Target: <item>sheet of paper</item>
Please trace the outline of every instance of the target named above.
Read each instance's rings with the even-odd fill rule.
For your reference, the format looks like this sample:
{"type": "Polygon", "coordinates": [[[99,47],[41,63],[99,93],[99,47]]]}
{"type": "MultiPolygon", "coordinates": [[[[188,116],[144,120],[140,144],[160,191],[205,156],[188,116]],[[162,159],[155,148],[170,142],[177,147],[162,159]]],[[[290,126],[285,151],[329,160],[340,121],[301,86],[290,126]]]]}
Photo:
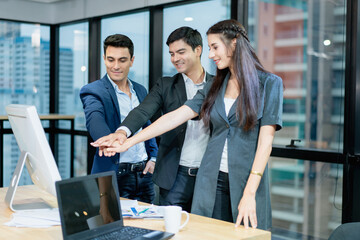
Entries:
{"type": "Polygon", "coordinates": [[[8,222],[3,225],[9,226],[20,227],[40,228],[44,228],[62,224],[60,223],[59,210],[56,208],[52,209],[48,209],[28,210],[18,211],[13,213],[12,215],[12,219],[8,222]]]}
{"type": "Polygon", "coordinates": [[[163,212],[161,211],[161,207],[153,205],[149,205],[151,206],[140,206],[130,209],[133,211],[135,219],[136,218],[163,218],[163,212]]]}
{"type": "Polygon", "coordinates": [[[120,201],[122,212],[122,216],[125,218],[160,218],[164,217],[160,210],[160,207],[152,205],[146,206],[139,206],[137,200],[122,200],[120,201]]]}
{"type": "Polygon", "coordinates": [[[121,208],[127,208],[134,207],[138,206],[138,201],[136,200],[120,200],[121,208]]]}

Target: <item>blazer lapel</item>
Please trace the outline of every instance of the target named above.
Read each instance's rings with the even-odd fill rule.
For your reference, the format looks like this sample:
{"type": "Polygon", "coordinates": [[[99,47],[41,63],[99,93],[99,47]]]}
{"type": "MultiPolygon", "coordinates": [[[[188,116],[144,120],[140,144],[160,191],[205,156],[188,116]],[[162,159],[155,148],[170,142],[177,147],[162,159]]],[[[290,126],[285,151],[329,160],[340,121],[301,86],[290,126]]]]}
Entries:
{"type": "Polygon", "coordinates": [[[174,87],[176,90],[177,95],[181,104],[185,103],[185,102],[187,99],[186,90],[184,80],[182,76],[183,75],[179,73],[177,77],[175,84],[174,82],[174,87]]]}
{"type": "Polygon", "coordinates": [[[139,101],[140,104],[144,99],[147,96],[145,95],[141,92],[141,91],[139,87],[139,85],[137,85],[134,81],[130,80],[130,81],[133,85],[133,88],[139,101]]]}
{"type": "Polygon", "coordinates": [[[229,73],[225,78],[216,100],[215,103],[215,107],[220,116],[227,122],[229,122],[227,117],[226,114],[225,109],[224,98],[225,92],[229,77],[229,73]]]}
{"type": "Polygon", "coordinates": [[[207,72],[205,72],[206,76],[206,82],[207,82],[211,81],[214,76],[211,75],[207,72]]]}
{"type": "Polygon", "coordinates": [[[121,122],[120,112],[120,108],[119,106],[117,97],[114,89],[110,82],[112,80],[108,79],[107,75],[105,75],[101,80],[103,83],[105,87],[109,93],[114,104],[117,110],[117,113],[120,120],[121,122]]]}

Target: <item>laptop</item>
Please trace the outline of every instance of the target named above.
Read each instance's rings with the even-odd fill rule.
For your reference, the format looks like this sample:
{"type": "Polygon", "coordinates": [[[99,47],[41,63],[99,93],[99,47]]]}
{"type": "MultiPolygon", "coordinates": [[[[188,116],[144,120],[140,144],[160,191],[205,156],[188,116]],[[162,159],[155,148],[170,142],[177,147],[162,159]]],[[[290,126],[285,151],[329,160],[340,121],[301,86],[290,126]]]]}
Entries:
{"type": "Polygon", "coordinates": [[[170,239],[174,234],[165,232],[127,226],[124,226],[122,216],[116,175],[114,171],[108,172],[73,178],[55,182],[62,230],[64,240],[81,239],[123,239],[150,240],[170,239]]]}

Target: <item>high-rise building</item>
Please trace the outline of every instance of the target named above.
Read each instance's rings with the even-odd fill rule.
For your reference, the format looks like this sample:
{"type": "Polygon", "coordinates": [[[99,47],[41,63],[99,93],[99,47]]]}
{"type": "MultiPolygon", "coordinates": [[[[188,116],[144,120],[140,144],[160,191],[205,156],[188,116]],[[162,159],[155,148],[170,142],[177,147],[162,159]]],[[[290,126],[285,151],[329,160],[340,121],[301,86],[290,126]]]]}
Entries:
{"type": "MultiPolygon", "coordinates": [[[[284,90],[283,129],[276,134],[274,143],[281,145],[290,145],[290,139],[300,139],[299,145],[309,148],[319,148],[342,151],[342,139],[344,94],[345,28],[344,30],[345,6],[343,1],[332,2],[328,1],[278,1],[274,2],[251,0],[249,4],[249,36],[254,43],[257,53],[265,68],[283,78],[284,90]]],[[[342,170],[336,165],[322,163],[272,157],[269,163],[271,171],[271,196],[273,212],[273,226],[282,228],[308,235],[327,238],[332,230],[341,224],[341,210],[333,207],[341,205],[341,188],[342,170]],[[325,178],[328,183],[322,184],[325,178]]]]}
{"type": "MultiPolygon", "coordinates": [[[[18,36],[19,29],[18,24],[11,24],[7,28],[6,23],[0,22],[0,36],[5,36],[0,38],[0,90],[1,114],[5,114],[5,106],[9,104],[19,104],[36,105],[38,113],[45,114],[49,112],[49,96],[50,92],[49,79],[49,58],[50,46],[49,42],[40,40],[40,44],[37,44],[33,37],[28,37],[18,36]],[[7,33],[13,31],[10,37],[7,33]]],[[[19,158],[20,154],[15,138],[11,135],[4,135],[4,186],[8,185],[19,158]]],[[[61,79],[67,84],[64,86],[72,86],[73,76],[72,72],[73,56],[71,49],[59,48],[61,67],[60,71],[61,79]]],[[[68,159],[68,161],[59,161],[58,165],[61,176],[69,176],[70,168],[70,143],[67,139],[59,138],[59,158],[68,159]]],[[[31,180],[26,170],[22,174],[20,184],[31,184],[31,180]]],[[[67,98],[61,98],[59,104],[61,109],[67,106],[71,106],[71,101],[67,98]]],[[[49,124],[45,122],[42,124],[49,124]]]]}

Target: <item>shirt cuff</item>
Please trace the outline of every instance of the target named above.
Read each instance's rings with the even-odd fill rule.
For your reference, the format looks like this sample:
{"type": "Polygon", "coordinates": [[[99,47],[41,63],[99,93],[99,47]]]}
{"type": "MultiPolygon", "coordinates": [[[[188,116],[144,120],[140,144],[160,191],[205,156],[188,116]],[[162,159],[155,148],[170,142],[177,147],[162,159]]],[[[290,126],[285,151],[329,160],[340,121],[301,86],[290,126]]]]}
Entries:
{"type": "Polygon", "coordinates": [[[156,157],[152,157],[151,156],[150,161],[156,162],[156,157]]]}
{"type": "Polygon", "coordinates": [[[128,137],[132,134],[130,130],[128,130],[130,129],[125,126],[120,126],[116,131],[122,130],[126,132],[126,136],[128,137]]]}

